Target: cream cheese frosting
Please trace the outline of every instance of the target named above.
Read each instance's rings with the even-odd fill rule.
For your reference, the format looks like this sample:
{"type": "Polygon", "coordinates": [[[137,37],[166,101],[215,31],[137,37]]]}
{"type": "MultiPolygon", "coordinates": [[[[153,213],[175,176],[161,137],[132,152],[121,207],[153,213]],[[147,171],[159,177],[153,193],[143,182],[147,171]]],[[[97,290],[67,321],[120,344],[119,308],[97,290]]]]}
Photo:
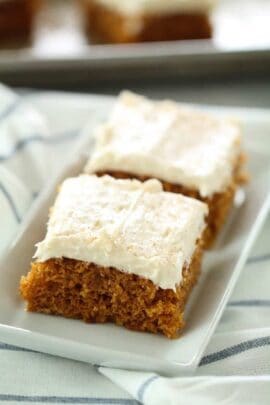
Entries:
{"type": "Polygon", "coordinates": [[[117,12],[128,16],[131,15],[164,14],[173,13],[209,13],[213,8],[217,2],[217,0],[150,0],[95,0],[95,2],[100,4],[117,12]]]}
{"type": "Polygon", "coordinates": [[[211,197],[214,193],[225,191],[232,179],[234,169],[240,153],[241,141],[241,131],[239,125],[232,120],[216,117],[204,112],[170,101],[152,101],[136,94],[126,91],[121,93],[107,122],[96,131],[96,147],[85,168],[86,173],[113,171],[123,171],[135,175],[140,175],[152,177],[175,184],[198,190],[202,197],[211,197]]]}
{"type": "Polygon", "coordinates": [[[84,175],[74,178],[69,178],[63,183],[51,212],[46,236],[44,240],[37,244],[37,250],[34,257],[41,262],[45,261],[51,258],[60,258],[64,257],[93,263],[106,267],[113,267],[124,272],[135,274],[150,280],[156,285],[164,289],[174,289],[181,282],[183,266],[189,263],[196,246],[196,242],[201,235],[205,225],[205,217],[209,209],[204,203],[178,194],[163,192],[161,183],[156,180],[150,180],[143,183],[136,180],[117,180],[109,176],[100,177],[84,175]]]}

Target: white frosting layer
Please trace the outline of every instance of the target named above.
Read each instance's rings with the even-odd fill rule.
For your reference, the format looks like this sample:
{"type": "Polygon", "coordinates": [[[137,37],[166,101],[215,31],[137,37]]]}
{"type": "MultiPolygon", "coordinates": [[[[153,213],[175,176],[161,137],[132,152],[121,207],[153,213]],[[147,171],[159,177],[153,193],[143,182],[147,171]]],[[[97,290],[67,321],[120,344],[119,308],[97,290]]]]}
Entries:
{"type": "Polygon", "coordinates": [[[196,241],[201,235],[205,225],[204,219],[207,212],[207,206],[201,202],[176,194],[163,192],[161,183],[156,180],[150,180],[144,183],[134,180],[116,180],[108,176],[100,177],[84,175],[64,180],[49,219],[47,234],[44,240],[37,244],[36,259],[42,262],[52,258],[64,257],[93,263],[107,267],[113,267],[127,273],[132,273],[151,280],[156,285],[164,289],[174,289],[180,283],[184,264],[189,262],[194,252],[196,241]]]}
{"type": "Polygon", "coordinates": [[[223,192],[231,181],[235,164],[240,152],[241,138],[241,132],[239,126],[231,120],[218,118],[206,113],[191,109],[170,101],[154,102],[129,92],[123,92],[119,97],[109,120],[97,132],[97,142],[95,152],[88,162],[85,169],[86,173],[94,173],[98,171],[122,171],[137,175],[145,175],[198,190],[203,197],[210,196],[216,192],[223,192]]]}
{"type": "Polygon", "coordinates": [[[217,2],[217,0],[150,0],[95,0],[96,3],[99,3],[122,14],[129,15],[163,14],[183,12],[186,13],[207,13],[211,11],[217,2]]]}

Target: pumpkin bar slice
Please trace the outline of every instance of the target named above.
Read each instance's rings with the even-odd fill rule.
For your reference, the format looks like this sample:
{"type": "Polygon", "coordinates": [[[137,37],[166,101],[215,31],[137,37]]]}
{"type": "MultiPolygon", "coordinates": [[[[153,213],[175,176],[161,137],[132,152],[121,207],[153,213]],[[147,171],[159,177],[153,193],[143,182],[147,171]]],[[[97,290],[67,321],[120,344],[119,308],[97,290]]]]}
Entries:
{"type": "Polygon", "coordinates": [[[40,7],[41,0],[2,0],[0,3],[0,43],[8,43],[11,41],[16,40],[28,39],[31,35],[35,17],[37,12],[40,7]]]}
{"type": "Polygon", "coordinates": [[[192,39],[209,39],[212,35],[211,13],[216,4],[216,0],[171,0],[167,1],[161,0],[80,0],[85,19],[87,32],[90,38],[105,43],[129,43],[153,41],[187,40],[192,39]]]}
{"type": "Polygon", "coordinates": [[[243,161],[243,155],[241,147],[242,134],[238,124],[230,119],[219,118],[208,113],[170,101],[153,101],[126,91],[119,95],[110,117],[107,122],[98,129],[96,147],[85,168],[85,173],[109,174],[117,178],[136,178],[142,181],[151,178],[159,179],[162,183],[164,190],[183,194],[200,200],[208,204],[209,211],[205,241],[207,247],[212,244],[226,219],[234,200],[235,192],[241,179],[240,173],[243,161]]]}
{"type": "Polygon", "coordinates": [[[112,322],[137,331],[146,331],[163,334],[170,338],[177,336],[184,325],[184,309],[189,295],[198,277],[200,271],[202,251],[202,237],[208,208],[204,203],[178,194],[163,192],[161,183],[156,180],[141,182],[134,180],[118,180],[108,176],[101,177],[84,175],[64,180],[50,215],[47,233],[44,240],[37,244],[37,250],[30,271],[26,277],[22,277],[20,286],[21,294],[27,302],[27,310],[82,319],[87,322],[112,322]]]}

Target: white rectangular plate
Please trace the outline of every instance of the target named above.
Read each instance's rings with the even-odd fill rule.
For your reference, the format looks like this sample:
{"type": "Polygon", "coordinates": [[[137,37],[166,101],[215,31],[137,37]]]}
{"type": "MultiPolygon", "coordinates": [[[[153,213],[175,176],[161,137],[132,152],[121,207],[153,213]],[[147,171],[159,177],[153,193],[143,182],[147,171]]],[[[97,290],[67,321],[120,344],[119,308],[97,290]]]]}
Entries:
{"type": "Polygon", "coordinates": [[[247,258],[251,247],[266,217],[270,204],[269,186],[270,182],[270,119],[268,111],[242,109],[206,108],[218,114],[234,115],[244,122],[245,147],[249,157],[249,169],[252,180],[246,188],[244,201],[239,198],[229,221],[222,233],[216,247],[205,255],[202,276],[191,297],[186,315],[187,325],[182,338],[175,340],[169,340],[164,337],[143,333],[132,332],[110,324],[102,325],[93,325],[69,319],[25,312],[23,303],[18,292],[20,277],[28,271],[35,243],[43,238],[45,232],[48,210],[55,196],[56,186],[65,176],[78,174],[85,159],[84,151],[92,147],[91,132],[93,124],[107,116],[114,98],[46,93],[34,95],[32,99],[33,104],[49,117],[51,125],[60,128],[67,125],[61,121],[63,116],[70,116],[70,120],[77,124],[85,122],[86,111],[92,111],[91,123],[74,152],[74,161],[54,178],[38,198],[23,224],[19,234],[0,264],[0,341],[30,349],[110,367],[145,370],[153,370],[168,374],[176,374],[192,372],[198,364],[205,348],[211,337],[247,258]]]}

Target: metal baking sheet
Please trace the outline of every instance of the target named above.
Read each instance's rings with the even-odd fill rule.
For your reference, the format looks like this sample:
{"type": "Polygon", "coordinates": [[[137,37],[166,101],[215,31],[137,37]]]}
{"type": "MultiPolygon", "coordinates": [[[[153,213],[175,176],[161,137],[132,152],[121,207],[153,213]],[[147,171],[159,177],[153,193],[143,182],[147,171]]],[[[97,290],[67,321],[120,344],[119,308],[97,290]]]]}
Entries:
{"type": "Polygon", "coordinates": [[[171,42],[124,45],[97,45],[89,43],[84,33],[82,17],[75,1],[69,0],[44,0],[45,6],[37,18],[32,44],[27,47],[14,49],[0,50],[0,80],[16,85],[50,85],[74,82],[79,85],[84,82],[95,82],[120,78],[158,78],[171,76],[188,77],[197,77],[247,72],[266,73],[270,70],[270,0],[220,0],[213,17],[214,35],[212,40],[171,41],[171,42]]]}

